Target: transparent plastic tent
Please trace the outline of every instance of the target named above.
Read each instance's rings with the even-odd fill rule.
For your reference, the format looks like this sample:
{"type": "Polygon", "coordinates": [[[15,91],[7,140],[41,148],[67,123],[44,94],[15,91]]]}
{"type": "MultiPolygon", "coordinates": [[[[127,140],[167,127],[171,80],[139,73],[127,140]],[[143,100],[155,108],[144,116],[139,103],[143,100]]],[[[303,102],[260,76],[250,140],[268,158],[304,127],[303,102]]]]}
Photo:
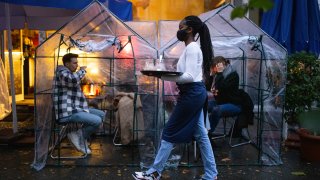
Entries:
{"type": "Polygon", "coordinates": [[[10,114],[11,110],[11,106],[9,98],[9,93],[7,81],[6,72],[4,66],[4,64],[1,58],[0,59],[0,121],[4,119],[4,118],[10,114]]]}
{"type": "MultiPolygon", "coordinates": [[[[286,78],[285,71],[286,73],[287,52],[284,48],[247,18],[231,20],[229,16],[234,6],[230,5],[226,5],[214,10],[204,13],[199,16],[206,24],[210,31],[214,52],[214,56],[222,56],[230,60],[232,65],[237,71],[240,77],[240,86],[247,92],[248,92],[254,103],[254,114],[255,112],[254,124],[249,126],[250,136],[254,143],[252,146],[257,157],[239,163],[232,159],[228,164],[252,164],[275,165],[282,164],[281,155],[281,149],[283,122],[283,117],[282,117],[284,101],[284,94],[286,78]]],[[[178,28],[179,21],[159,21],[159,39],[161,46],[159,53],[163,55],[166,68],[174,70],[179,57],[185,47],[184,42],[179,42],[175,36],[178,28]]],[[[174,83],[164,82],[163,100],[165,119],[169,116],[175,101],[176,96],[178,93],[174,83]]],[[[247,145],[243,148],[252,148],[247,145]]]]}
{"type": "MultiPolygon", "coordinates": [[[[35,78],[35,130],[36,136],[34,161],[32,165],[36,170],[42,169],[45,165],[47,161],[49,149],[48,148],[52,131],[52,127],[54,122],[52,102],[52,88],[54,73],[56,66],[62,64],[62,56],[68,52],[79,54],[78,62],[80,66],[87,66],[87,78],[95,83],[92,85],[84,84],[83,87],[84,94],[88,96],[89,105],[93,103],[100,109],[107,110],[107,115],[106,120],[111,124],[114,119],[115,108],[113,107],[114,97],[122,93],[132,94],[134,101],[133,105],[130,109],[135,113],[132,117],[133,128],[131,129],[133,146],[141,148],[140,154],[132,154],[137,157],[132,157],[134,162],[144,162],[147,158],[155,154],[154,150],[159,141],[158,119],[163,119],[158,112],[160,108],[159,97],[160,84],[156,78],[142,75],[140,72],[143,68],[146,62],[154,62],[158,56],[157,46],[156,25],[154,22],[129,22],[125,24],[115,16],[105,7],[97,1],[93,1],[92,3],[78,14],[69,22],[58,30],[36,49],[35,78]],[[142,120],[138,122],[137,113],[134,112],[142,112],[142,120]],[[152,148],[145,148],[148,143],[152,148]],[[91,90],[85,92],[86,87],[91,90]],[[143,142],[145,146],[137,143],[143,142]],[[139,32],[139,36],[133,29],[139,32]],[[95,89],[92,91],[91,86],[95,89]]],[[[113,127],[110,133],[115,133],[113,127]]],[[[119,147],[115,147],[115,153],[117,153],[117,148],[119,147]]],[[[116,145],[122,143],[114,142],[116,145]]],[[[121,159],[118,163],[123,163],[121,159]]]]}
{"type": "MultiPolygon", "coordinates": [[[[175,36],[179,21],[159,21],[159,33],[154,22],[130,22],[124,23],[112,14],[108,9],[98,2],[94,1],[37,48],[36,52],[35,75],[35,130],[36,134],[35,151],[35,157],[32,166],[39,171],[46,165],[48,155],[50,138],[54,121],[52,111],[52,82],[56,66],[62,64],[62,56],[69,51],[80,55],[78,59],[80,66],[84,65],[88,67],[88,76],[94,83],[94,87],[99,93],[94,94],[95,90],[87,92],[88,97],[96,97],[98,106],[106,110],[111,115],[107,119],[111,123],[113,116],[112,101],[120,92],[133,93],[134,99],[134,112],[142,112],[143,120],[143,127],[139,126],[137,115],[133,116],[133,133],[132,161],[127,164],[138,163],[142,167],[149,167],[153,161],[160,143],[161,131],[175,104],[177,92],[174,83],[159,81],[155,78],[141,75],[140,71],[144,69],[145,64],[150,62],[155,63],[159,56],[163,54],[166,70],[175,70],[178,59],[184,48],[184,43],[178,42],[175,36]],[[138,148],[138,152],[134,150],[138,148]]],[[[282,121],[282,115],[284,100],[285,76],[287,51],[277,43],[248,19],[238,19],[231,21],[229,17],[233,6],[227,5],[217,9],[200,15],[210,29],[215,56],[221,55],[231,60],[234,67],[236,67],[241,79],[241,86],[249,93],[255,104],[255,120],[254,125],[249,127],[256,151],[258,164],[276,165],[282,163],[280,156],[282,121]],[[261,35],[261,42],[258,40],[261,35]]],[[[174,149],[167,165],[171,163],[176,166],[180,160],[184,145],[174,149]]],[[[117,147],[115,142],[115,153],[121,153],[117,147]]],[[[87,89],[89,84],[84,84],[83,90],[87,89]]],[[[120,158],[119,163],[124,164],[120,158]]]]}

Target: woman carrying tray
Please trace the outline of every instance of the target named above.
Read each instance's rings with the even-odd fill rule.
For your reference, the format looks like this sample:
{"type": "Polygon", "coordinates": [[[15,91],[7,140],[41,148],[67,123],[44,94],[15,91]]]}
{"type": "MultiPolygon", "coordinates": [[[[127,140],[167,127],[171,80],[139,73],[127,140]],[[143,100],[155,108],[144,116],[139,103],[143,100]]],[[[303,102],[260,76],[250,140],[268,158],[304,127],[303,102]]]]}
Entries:
{"type": "Polygon", "coordinates": [[[169,119],[164,128],[162,135],[161,145],[151,168],[145,172],[136,172],[132,174],[135,179],[142,180],[155,180],[159,179],[175,143],[186,143],[191,141],[193,136],[199,145],[205,172],[201,179],[206,179],[210,180],[217,179],[217,171],[214,156],[204,123],[204,115],[203,110],[205,106],[207,98],[206,88],[204,82],[209,79],[210,73],[210,63],[213,53],[210,35],[208,28],[197,16],[187,16],[180,22],[178,31],[177,32],[177,38],[185,43],[186,47],[179,59],[176,70],[184,73],[180,76],[161,76],[161,80],[175,81],[180,91],[177,103],[169,119]],[[196,42],[195,35],[199,34],[201,48],[196,42]]]}

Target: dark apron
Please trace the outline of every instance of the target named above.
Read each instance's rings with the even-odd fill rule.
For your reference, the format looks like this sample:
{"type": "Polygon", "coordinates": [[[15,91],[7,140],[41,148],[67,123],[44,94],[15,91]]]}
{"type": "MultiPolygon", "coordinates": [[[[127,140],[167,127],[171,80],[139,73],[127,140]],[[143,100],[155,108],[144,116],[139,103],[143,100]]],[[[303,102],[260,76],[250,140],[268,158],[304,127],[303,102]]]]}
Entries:
{"type": "Polygon", "coordinates": [[[169,142],[174,143],[185,143],[190,142],[196,129],[196,126],[199,120],[200,116],[202,110],[205,106],[207,98],[207,94],[206,89],[203,82],[195,82],[191,83],[183,84],[178,84],[179,91],[179,96],[175,107],[171,115],[169,120],[166,124],[163,131],[162,135],[162,139],[169,142]]]}

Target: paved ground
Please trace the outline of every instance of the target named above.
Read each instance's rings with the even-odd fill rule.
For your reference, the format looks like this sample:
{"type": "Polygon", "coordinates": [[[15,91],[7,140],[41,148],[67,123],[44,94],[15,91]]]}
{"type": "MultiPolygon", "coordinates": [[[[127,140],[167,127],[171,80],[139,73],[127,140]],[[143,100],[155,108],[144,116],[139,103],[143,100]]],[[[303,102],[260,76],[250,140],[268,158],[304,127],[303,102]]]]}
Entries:
{"type": "MultiPolygon", "coordinates": [[[[33,179],[45,180],[58,179],[104,179],[111,180],[133,179],[130,174],[141,169],[137,166],[128,166],[128,164],[138,164],[139,160],[135,157],[132,161],[132,155],[139,158],[139,150],[128,147],[119,147],[112,145],[112,136],[99,136],[93,139],[91,147],[94,154],[82,160],[62,161],[63,166],[57,166],[57,162],[49,158],[47,162],[47,166],[42,170],[38,172],[30,167],[34,157],[34,150],[32,142],[34,138],[33,131],[33,119],[25,118],[33,115],[29,107],[25,109],[19,109],[19,129],[27,137],[10,145],[0,145],[0,180],[33,179]]],[[[247,145],[231,149],[224,140],[215,140],[213,144],[213,148],[215,152],[216,161],[218,165],[219,179],[237,179],[278,180],[305,179],[312,180],[316,180],[320,179],[320,163],[314,163],[304,162],[300,160],[299,151],[295,149],[282,148],[282,165],[274,166],[255,166],[257,158],[257,150],[251,145],[247,145]]],[[[167,170],[163,173],[163,179],[167,180],[171,179],[184,180],[192,179],[202,174],[203,170],[201,160],[197,162],[193,162],[192,151],[189,157],[185,155],[179,168],[167,170]],[[194,165],[194,167],[186,167],[188,163],[194,165]]],[[[2,121],[0,124],[0,131],[11,126],[10,117],[6,122],[2,121]]],[[[1,132],[8,134],[7,130],[1,132]]]]}
{"type": "MultiPolygon", "coordinates": [[[[115,165],[113,164],[124,164],[131,161],[131,148],[114,147],[112,144],[106,145],[111,140],[105,137],[93,139],[92,148],[94,154],[84,160],[66,161],[61,162],[66,166],[60,167],[56,166],[56,161],[49,159],[48,164],[44,169],[38,172],[30,168],[34,155],[34,151],[33,146],[15,146],[1,145],[0,148],[1,159],[0,164],[0,179],[74,179],[131,179],[131,173],[140,169],[136,166],[132,167],[115,165]]],[[[282,179],[288,180],[295,179],[320,179],[320,164],[304,162],[300,161],[298,150],[290,150],[284,149],[283,154],[283,165],[275,166],[258,166],[246,165],[239,166],[225,165],[222,161],[226,159],[220,156],[222,154],[217,146],[216,155],[219,173],[219,179],[255,179],[259,180],[282,179]]],[[[165,171],[162,179],[191,179],[203,173],[202,167],[178,167],[180,168],[165,171]]],[[[234,150],[227,152],[232,156],[234,150]]],[[[202,165],[199,161],[196,165],[202,165]]]]}

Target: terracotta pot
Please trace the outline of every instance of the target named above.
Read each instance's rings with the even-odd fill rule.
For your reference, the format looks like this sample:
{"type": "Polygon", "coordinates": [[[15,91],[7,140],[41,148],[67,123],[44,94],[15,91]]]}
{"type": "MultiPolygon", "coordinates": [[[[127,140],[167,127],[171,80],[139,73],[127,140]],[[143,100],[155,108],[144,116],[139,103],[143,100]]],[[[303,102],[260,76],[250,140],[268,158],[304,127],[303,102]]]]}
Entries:
{"type": "Polygon", "coordinates": [[[320,162],[320,136],[315,136],[310,133],[311,132],[306,129],[302,128],[298,130],[298,133],[300,137],[300,148],[301,158],[304,160],[314,162],[320,162]]]}

